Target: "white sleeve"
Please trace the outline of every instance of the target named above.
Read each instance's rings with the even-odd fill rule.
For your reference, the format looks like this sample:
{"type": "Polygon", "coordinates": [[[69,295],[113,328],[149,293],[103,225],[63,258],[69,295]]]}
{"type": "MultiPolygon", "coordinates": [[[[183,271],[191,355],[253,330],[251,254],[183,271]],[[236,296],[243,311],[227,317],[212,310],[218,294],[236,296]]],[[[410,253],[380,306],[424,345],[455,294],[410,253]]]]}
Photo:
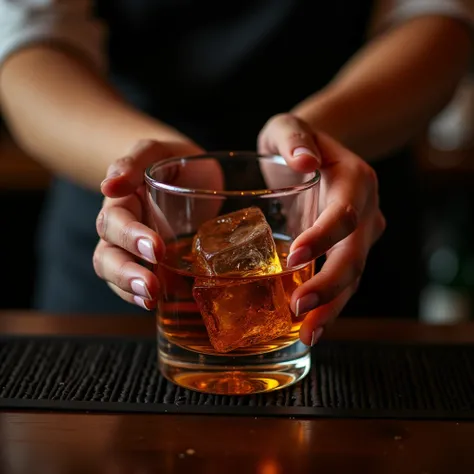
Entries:
{"type": "Polygon", "coordinates": [[[474,0],[379,0],[381,9],[376,26],[377,29],[383,29],[388,26],[408,20],[415,17],[436,14],[459,19],[474,28],[474,0]]]}
{"type": "Polygon", "coordinates": [[[13,52],[31,43],[47,41],[55,41],[64,43],[77,48],[102,70],[105,66],[105,57],[103,47],[103,26],[93,17],[92,0],[0,0],[0,65],[13,52]]]}

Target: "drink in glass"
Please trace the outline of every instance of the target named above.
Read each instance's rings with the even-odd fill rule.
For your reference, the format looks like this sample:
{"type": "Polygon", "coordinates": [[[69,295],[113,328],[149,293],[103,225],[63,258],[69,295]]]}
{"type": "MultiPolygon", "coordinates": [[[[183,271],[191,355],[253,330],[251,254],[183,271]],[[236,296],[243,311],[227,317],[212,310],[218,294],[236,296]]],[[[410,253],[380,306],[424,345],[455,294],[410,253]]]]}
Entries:
{"type": "Polygon", "coordinates": [[[313,224],[317,216],[319,172],[301,175],[291,171],[282,158],[275,156],[262,156],[252,153],[217,153],[208,155],[171,159],[154,164],[146,172],[148,213],[151,225],[163,239],[166,251],[164,258],[156,267],[161,287],[157,318],[159,365],[164,376],[181,386],[203,392],[233,395],[265,392],[285,387],[303,378],[310,369],[309,348],[299,341],[298,334],[304,316],[297,319],[289,307],[291,293],[314,274],[314,261],[288,270],[286,263],[291,244],[296,237],[313,224]]]}

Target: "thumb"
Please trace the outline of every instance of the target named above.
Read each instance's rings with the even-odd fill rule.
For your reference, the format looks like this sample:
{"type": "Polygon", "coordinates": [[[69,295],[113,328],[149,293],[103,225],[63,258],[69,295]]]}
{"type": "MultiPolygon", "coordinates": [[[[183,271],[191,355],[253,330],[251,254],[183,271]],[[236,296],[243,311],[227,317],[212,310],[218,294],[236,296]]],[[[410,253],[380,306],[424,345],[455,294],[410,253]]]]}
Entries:
{"type": "Polygon", "coordinates": [[[315,135],[306,123],[291,114],[281,114],[271,118],[264,127],[259,137],[258,143],[259,153],[276,154],[281,155],[292,169],[299,172],[310,172],[320,167],[322,161],[320,152],[317,145],[315,135]]]}
{"type": "Polygon", "coordinates": [[[101,191],[105,196],[114,198],[128,195],[134,192],[143,182],[145,169],[155,162],[165,158],[171,157],[172,153],[165,145],[153,140],[140,140],[132,149],[128,155],[117,160],[109,166],[106,177],[101,184],[101,191]]]}

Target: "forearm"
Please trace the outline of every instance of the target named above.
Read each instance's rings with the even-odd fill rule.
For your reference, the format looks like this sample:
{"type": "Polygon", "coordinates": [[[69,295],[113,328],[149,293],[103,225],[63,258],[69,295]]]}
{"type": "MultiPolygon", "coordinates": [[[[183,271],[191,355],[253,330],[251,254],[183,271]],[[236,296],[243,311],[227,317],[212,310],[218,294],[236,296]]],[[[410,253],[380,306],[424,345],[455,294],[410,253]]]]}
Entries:
{"type": "Polygon", "coordinates": [[[460,22],[446,18],[433,16],[415,19],[397,27],[367,44],[341,71],[328,87],[295,107],[293,113],[307,121],[312,127],[325,131],[365,158],[372,159],[382,156],[405,144],[425,127],[430,119],[448,102],[468,65],[471,47],[471,39],[468,28],[460,22]]]}
{"type": "Polygon", "coordinates": [[[68,51],[39,45],[19,51],[7,60],[0,71],[0,102],[3,112],[12,131],[20,145],[55,173],[64,175],[90,188],[98,190],[107,168],[116,159],[125,155],[133,144],[140,139],[149,138],[167,142],[185,140],[177,131],[139,112],[124,102],[100,76],[87,64],[68,51]]]}

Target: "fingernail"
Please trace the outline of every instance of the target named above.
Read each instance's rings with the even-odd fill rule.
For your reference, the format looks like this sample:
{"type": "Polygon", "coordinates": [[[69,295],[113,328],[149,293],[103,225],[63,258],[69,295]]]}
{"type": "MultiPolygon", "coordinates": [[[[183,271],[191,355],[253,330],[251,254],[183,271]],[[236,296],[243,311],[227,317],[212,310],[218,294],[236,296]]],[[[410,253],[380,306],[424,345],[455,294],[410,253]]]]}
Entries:
{"type": "Polygon", "coordinates": [[[319,303],[319,298],[317,294],[313,293],[310,293],[298,299],[296,303],[296,307],[295,316],[298,317],[317,307],[319,303]]]}
{"type": "Polygon", "coordinates": [[[313,330],[311,340],[311,347],[315,345],[317,343],[321,336],[323,332],[323,328],[322,327],[316,328],[318,329],[313,330]]]}
{"type": "Polygon", "coordinates": [[[134,302],[139,306],[146,310],[150,311],[150,308],[148,308],[145,301],[142,297],[135,295],[133,297],[134,302]]]}
{"type": "Polygon", "coordinates": [[[117,171],[112,171],[114,172],[109,173],[106,177],[101,183],[101,186],[105,183],[118,177],[121,176],[121,173],[117,171]]]}
{"type": "Polygon", "coordinates": [[[152,299],[151,295],[144,281],[140,279],[133,279],[131,282],[131,287],[133,291],[136,295],[144,297],[150,300],[152,299]]]}
{"type": "Polygon", "coordinates": [[[290,268],[297,266],[304,263],[308,263],[312,258],[312,253],[310,248],[306,246],[303,246],[298,248],[294,251],[289,254],[287,261],[287,267],[290,268]]]}
{"type": "Polygon", "coordinates": [[[307,155],[312,157],[316,160],[318,164],[321,164],[321,158],[314,152],[308,148],[304,147],[298,147],[293,150],[293,157],[295,158],[302,155],[307,155]]]}
{"type": "Polygon", "coordinates": [[[137,245],[138,250],[140,253],[144,258],[152,263],[157,263],[157,261],[155,255],[153,243],[150,239],[144,238],[142,238],[138,240],[137,245]]]}

